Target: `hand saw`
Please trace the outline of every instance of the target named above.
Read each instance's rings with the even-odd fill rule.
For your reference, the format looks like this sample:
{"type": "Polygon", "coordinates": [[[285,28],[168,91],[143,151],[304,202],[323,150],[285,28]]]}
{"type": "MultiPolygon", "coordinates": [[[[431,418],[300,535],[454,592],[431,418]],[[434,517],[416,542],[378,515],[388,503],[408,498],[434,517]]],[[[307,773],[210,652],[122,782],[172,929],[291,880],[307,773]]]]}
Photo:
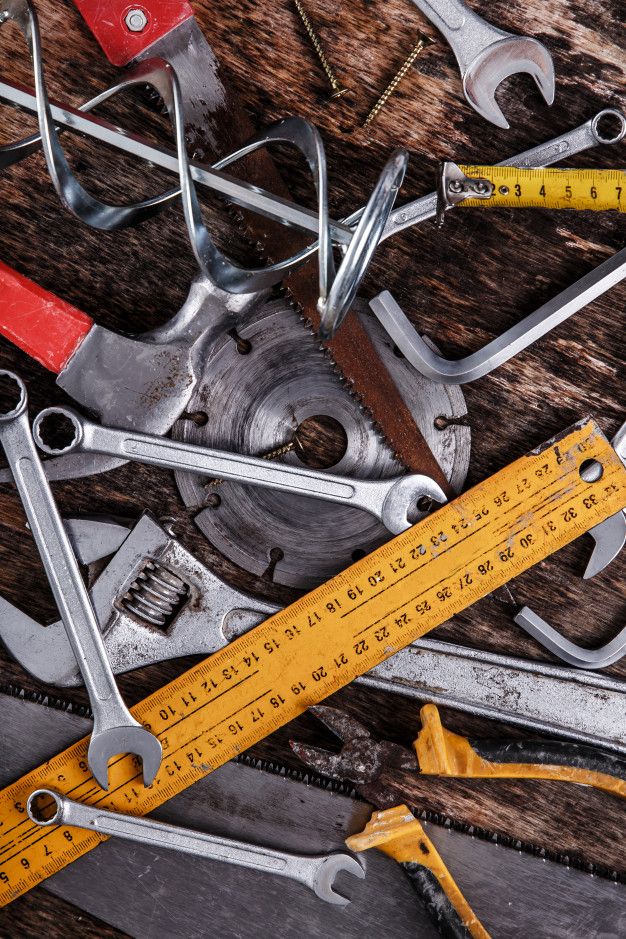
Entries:
{"type": "MultiPolygon", "coordinates": [[[[295,884],[263,874],[250,875],[239,868],[197,860],[112,839],[45,882],[45,889],[137,939],[153,939],[165,935],[178,939],[199,939],[208,933],[256,939],[260,920],[267,936],[332,935],[360,939],[364,930],[393,939],[436,936],[432,925],[396,864],[374,851],[360,857],[367,870],[364,882],[350,881],[351,903],[340,911],[309,896],[295,884]],[[167,900],[156,900],[156,891],[167,888],[167,900]]],[[[544,859],[538,848],[510,844],[489,832],[474,838],[453,824],[423,823],[431,840],[445,855],[448,867],[493,936],[571,938],[584,922],[586,939],[617,939],[626,927],[625,887],[588,872],[544,859]]],[[[291,850],[325,851],[341,847],[344,838],[363,829],[373,807],[349,795],[342,786],[307,774],[307,784],[298,771],[244,757],[239,763],[230,762],[166,804],[155,816],[170,822],[291,850]]],[[[0,768],[0,787],[87,732],[89,722],[59,702],[55,708],[0,693],[0,746],[8,758],[0,768]]]]}
{"type": "MultiPolygon", "coordinates": [[[[75,0],[75,4],[111,62],[119,66],[157,56],[169,61],[174,68],[180,83],[185,107],[186,135],[193,157],[207,161],[235,150],[253,135],[253,129],[217,60],[194,18],[191,6],[183,0],[150,0],[140,5],[148,22],[142,31],[132,32],[125,22],[130,7],[126,0],[113,0],[106,5],[106,16],[100,0],[75,0]]],[[[392,450],[410,470],[431,475],[449,496],[451,488],[390,374],[378,355],[364,327],[354,316],[349,316],[336,336],[325,345],[337,369],[366,406],[392,450]]],[[[242,220],[248,235],[260,246],[267,259],[274,262],[306,247],[307,242],[292,229],[286,229],[252,213],[244,213],[242,220]]],[[[317,332],[321,323],[316,306],[317,292],[314,259],[286,278],[286,286],[297,308],[317,332]]],[[[245,174],[247,181],[260,182],[277,196],[288,197],[288,192],[267,153],[260,150],[246,159],[245,174]]]]}
{"type": "Polygon", "coordinates": [[[98,838],[83,831],[69,841],[58,828],[47,829],[44,836],[21,816],[25,798],[36,788],[55,788],[80,800],[106,799],[108,807],[145,814],[197,781],[401,648],[565,545],[622,507],[626,500],[626,468],[592,421],[583,421],[506,468],[232,643],[141,702],[133,712],[161,741],[165,754],[162,768],[151,788],[138,786],[137,767],[129,756],[118,757],[110,768],[110,791],[103,796],[95,786],[85,761],[86,741],[79,742],[0,793],[0,856],[0,901],[7,903],[97,845],[98,838]]]}

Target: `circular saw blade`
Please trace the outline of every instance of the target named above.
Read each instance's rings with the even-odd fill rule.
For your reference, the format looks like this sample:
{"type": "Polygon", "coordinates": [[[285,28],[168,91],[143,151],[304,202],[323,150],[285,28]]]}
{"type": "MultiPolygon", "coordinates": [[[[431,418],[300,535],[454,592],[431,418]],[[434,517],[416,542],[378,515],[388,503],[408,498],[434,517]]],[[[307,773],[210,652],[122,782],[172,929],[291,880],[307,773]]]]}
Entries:
{"type": "MultiPolygon", "coordinates": [[[[365,478],[388,478],[405,472],[375,428],[367,412],[336,373],[328,356],[312,337],[303,334],[303,323],[285,299],[267,302],[238,332],[236,341],[226,335],[212,348],[188,411],[206,414],[207,422],[180,421],[173,434],[184,441],[260,457],[291,443],[298,426],[309,418],[322,416],[336,420],[346,434],[346,452],[328,472],[365,478]]],[[[198,510],[194,520],[213,547],[248,572],[261,576],[270,572],[275,583],[310,590],[390,538],[383,524],[364,511],[314,499],[226,481],[216,486],[212,481],[193,474],[176,473],[177,485],[186,507],[198,510]]],[[[462,418],[466,412],[464,397],[457,387],[437,385],[422,377],[394,353],[393,344],[371,316],[364,316],[365,324],[445,474],[455,489],[461,489],[469,464],[470,430],[462,424],[450,423],[439,431],[434,424],[437,417],[462,418]]],[[[278,457],[288,463],[299,464],[295,450],[278,457]]]]}

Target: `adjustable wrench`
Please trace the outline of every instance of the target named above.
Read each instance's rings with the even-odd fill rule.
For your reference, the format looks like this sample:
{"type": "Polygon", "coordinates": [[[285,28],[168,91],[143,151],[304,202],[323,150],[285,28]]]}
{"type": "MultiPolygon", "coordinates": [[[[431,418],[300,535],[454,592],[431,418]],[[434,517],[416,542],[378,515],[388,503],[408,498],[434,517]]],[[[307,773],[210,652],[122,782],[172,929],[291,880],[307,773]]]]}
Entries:
{"type": "Polygon", "coordinates": [[[133,718],[125,705],[117,688],[92,606],[35,446],[28,423],[26,386],[17,375],[1,369],[0,376],[16,385],[20,396],[17,404],[12,410],[0,412],[0,442],[4,450],[70,643],[85,682],[94,716],[94,725],[88,748],[88,761],[91,772],[102,787],[108,789],[108,761],[119,753],[134,753],[142,758],[145,785],[151,784],[159,768],[162,752],[160,742],[133,718]]]}
{"type": "Polygon", "coordinates": [[[321,899],[332,904],[345,905],[350,901],[333,888],[334,877],[341,872],[348,872],[363,880],[366,871],[353,856],[345,852],[308,856],[261,847],[244,842],[183,828],[151,819],[136,817],[108,811],[74,801],[52,790],[38,789],[31,794],[27,803],[27,810],[30,820],[41,826],[68,825],[154,847],[175,850],[198,857],[232,864],[289,878],[310,888],[321,899]],[[50,818],[50,799],[54,811],[50,818]]]}
{"type": "Polygon", "coordinates": [[[546,103],[552,105],[555,93],[555,74],[553,61],[545,46],[533,38],[514,35],[495,27],[480,17],[461,0],[411,0],[415,5],[442,33],[453,50],[460,68],[465,96],[470,105],[487,120],[499,127],[508,129],[509,125],[495,98],[495,91],[502,80],[524,71],[533,77],[546,103]]]}
{"type": "Polygon", "coordinates": [[[209,477],[223,478],[296,494],[309,496],[366,510],[379,519],[393,535],[408,529],[412,523],[409,516],[419,500],[426,498],[442,504],[446,499],[445,493],[435,481],[423,474],[412,474],[387,480],[361,480],[293,466],[281,465],[258,458],[216,450],[160,437],[96,425],[70,408],[52,407],[40,412],[33,424],[33,433],[38,446],[46,453],[55,456],[73,452],[90,454],[97,453],[145,463],[178,471],[195,473],[209,477]],[[45,441],[47,420],[60,417],[69,425],[70,441],[64,446],[51,446],[45,441]]]}

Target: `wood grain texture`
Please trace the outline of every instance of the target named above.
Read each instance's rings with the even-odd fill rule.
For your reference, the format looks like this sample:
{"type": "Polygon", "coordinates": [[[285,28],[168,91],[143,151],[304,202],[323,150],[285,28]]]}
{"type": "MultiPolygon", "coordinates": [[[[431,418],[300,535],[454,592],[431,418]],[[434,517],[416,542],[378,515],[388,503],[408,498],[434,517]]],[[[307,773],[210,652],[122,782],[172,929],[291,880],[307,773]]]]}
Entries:
{"type": "MultiPolygon", "coordinates": [[[[471,0],[474,9],[502,27],[542,39],[554,54],[558,80],[556,103],[548,110],[528,77],[510,79],[502,93],[503,108],[513,128],[503,133],[482,120],[465,104],[451,50],[407,0],[306,1],[340,79],[351,88],[350,96],[328,104],[325,81],[289,0],[269,5],[250,0],[227,4],[204,0],[193,5],[205,34],[230,72],[239,97],[257,127],[294,112],[318,124],[328,152],[331,211],[338,217],[363,204],[393,146],[407,146],[412,158],[401,200],[432,191],[438,159],[494,163],[591,117],[600,108],[626,104],[623,0],[534,0],[526,4],[471,0]],[[407,54],[421,29],[437,40],[419,59],[387,106],[365,132],[358,125],[407,54]]],[[[624,219],[611,215],[467,211],[450,214],[441,233],[428,224],[387,241],[377,253],[361,292],[367,297],[389,288],[418,327],[436,340],[446,354],[457,357],[479,347],[624,245],[624,219]]],[[[58,204],[40,156],[33,156],[0,177],[0,258],[115,330],[138,333],[168,319],[182,303],[195,270],[178,207],[130,232],[96,233],[75,222],[58,204]]],[[[478,481],[585,414],[593,413],[610,436],[623,420],[623,346],[626,287],[622,284],[498,371],[465,389],[474,442],[468,485],[478,481]]],[[[624,806],[610,797],[563,784],[399,779],[398,798],[540,846],[624,871],[624,806]]],[[[590,583],[581,579],[590,543],[584,538],[516,580],[507,592],[488,598],[437,631],[438,637],[537,659],[549,657],[511,623],[512,606],[527,603],[577,641],[597,646],[622,627],[626,602],[623,557],[590,583]]],[[[137,516],[143,507],[177,519],[178,536],[200,558],[240,586],[285,603],[294,595],[234,568],[202,539],[182,505],[170,473],[129,465],[103,477],[55,485],[62,511],[137,516]]],[[[69,2],[38,0],[50,96],[77,104],[111,83],[115,75],[69,2]]],[[[44,622],[56,613],[15,493],[0,491],[0,592],[44,622]]],[[[66,146],[83,180],[100,194],[121,199],[155,192],[169,183],[165,175],[73,138],[66,146]]],[[[68,907],[39,889],[0,913],[0,935],[120,935],[104,926],[68,916],[68,907]]],[[[334,698],[381,734],[408,745],[415,735],[419,707],[403,699],[350,687],[334,698]]],[[[50,374],[1,341],[0,366],[19,370],[28,380],[33,410],[66,400],[50,374]]],[[[167,125],[134,93],[106,109],[122,124],[167,140],[167,125]]],[[[120,689],[131,704],[189,666],[189,661],[176,661],[121,677],[120,689]]],[[[13,27],[0,30],[0,74],[29,85],[33,82],[21,40],[13,27]]],[[[328,742],[306,715],[253,750],[295,766],[287,741],[289,736],[328,742]]],[[[520,735],[517,730],[447,711],[443,719],[454,731],[476,735],[520,735]]],[[[625,166],[625,146],[594,150],[571,161],[576,166],[625,166]]],[[[227,216],[213,214],[209,224],[222,244],[245,255],[248,250],[227,216]]],[[[33,131],[35,122],[21,113],[2,108],[2,143],[33,131]]],[[[38,685],[0,650],[2,681],[34,689],[38,685]]],[[[295,168],[291,179],[294,196],[310,198],[310,183],[295,168]]],[[[626,679],[624,662],[609,671],[626,679]]],[[[71,700],[85,701],[82,691],[71,691],[71,700]]]]}

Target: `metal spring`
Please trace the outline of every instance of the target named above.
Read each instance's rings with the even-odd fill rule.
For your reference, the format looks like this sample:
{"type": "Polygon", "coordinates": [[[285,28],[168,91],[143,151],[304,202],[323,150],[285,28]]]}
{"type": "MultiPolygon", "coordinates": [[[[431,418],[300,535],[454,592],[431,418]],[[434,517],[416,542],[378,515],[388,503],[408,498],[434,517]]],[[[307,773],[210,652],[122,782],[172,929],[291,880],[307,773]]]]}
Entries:
{"type": "Polygon", "coordinates": [[[185,581],[159,562],[148,561],[121,601],[121,605],[129,612],[148,623],[165,629],[187,600],[189,589],[185,581]]]}
{"type": "Polygon", "coordinates": [[[0,25],[12,19],[20,30],[28,48],[34,72],[36,107],[40,133],[0,148],[0,167],[10,166],[41,147],[55,189],[63,205],[81,221],[96,229],[114,231],[139,223],[180,197],[191,247],[201,272],[220,288],[232,293],[250,293],[272,286],[317,251],[319,284],[318,310],[321,315],[321,338],[330,338],[347,313],[384,229],[406,171],[408,155],[403,149],[395,151],[384,168],[365,208],[361,213],[340,264],[336,267],[329,221],[325,150],[318,130],[303,118],[293,117],[281,121],[252,138],[249,142],[214,165],[213,169],[220,170],[268,144],[279,142],[293,145],[303,154],[314,179],[318,205],[318,239],[316,243],[282,261],[259,268],[242,269],[216,248],[204,224],[186,149],[182,94],[176,73],[168,62],[159,58],[148,59],[127,71],[118,83],[84,104],[79,110],[87,112],[133,86],[151,86],[165,103],[175,141],[180,187],[145,200],[120,206],[104,203],[92,196],[81,184],[71,170],[60,144],[46,89],[37,16],[29,0],[0,0],[0,25]]]}

